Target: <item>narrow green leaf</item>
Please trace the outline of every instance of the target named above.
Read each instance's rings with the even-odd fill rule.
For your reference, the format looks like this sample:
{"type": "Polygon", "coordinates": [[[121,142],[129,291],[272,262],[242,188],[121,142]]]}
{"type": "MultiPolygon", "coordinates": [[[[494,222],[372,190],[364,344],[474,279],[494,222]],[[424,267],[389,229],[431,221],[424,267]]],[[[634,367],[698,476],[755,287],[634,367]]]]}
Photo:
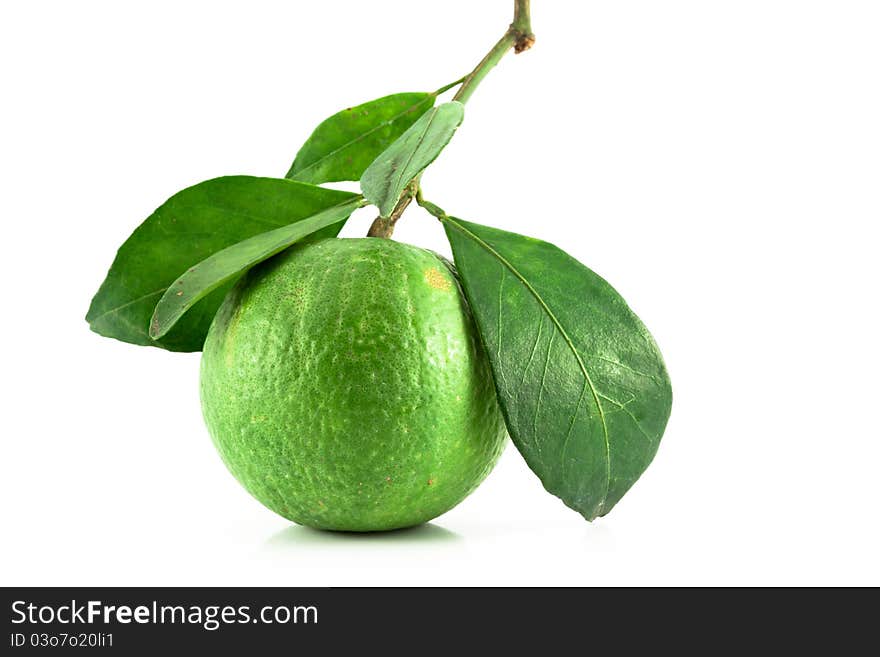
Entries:
{"type": "Polygon", "coordinates": [[[416,92],[390,95],[338,112],[321,123],[300,149],[288,173],[287,178],[317,184],[326,182],[359,180],[364,171],[374,159],[402,134],[421,116],[433,106],[436,94],[416,92]]]}
{"type": "Polygon", "coordinates": [[[361,188],[367,200],[378,207],[383,218],[389,216],[409,183],[433,162],[450,140],[463,119],[464,106],[455,100],[440,105],[427,112],[370,164],[361,178],[361,188]]]}
{"type": "Polygon", "coordinates": [[[500,403],[512,440],[547,489],[590,520],[609,512],[649,465],[655,454],[670,413],[672,396],[669,379],[659,350],[646,328],[612,287],[592,271],[555,246],[542,241],[444,216],[443,221],[461,280],[491,362],[500,403]]]}
{"type": "Polygon", "coordinates": [[[260,234],[221,250],[187,270],[167,289],[155,308],[150,326],[150,338],[159,339],[167,333],[194,304],[225,283],[236,280],[250,268],[302,240],[324,229],[344,221],[364,202],[360,196],[286,226],[260,234]]]}
{"type": "MultiPolygon", "coordinates": [[[[185,271],[216,252],[261,233],[287,225],[354,198],[353,194],[282,179],[233,176],[205,181],[175,194],[139,226],[120,248],[107,276],[93,299],[86,318],[93,330],[102,335],[135,344],[160,347],[174,351],[199,351],[214,315],[232,282],[220,287],[197,303],[160,342],[151,339],[148,333],[153,309],[168,287],[185,271]]],[[[323,235],[334,236],[341,226],[334,223],[323,235]]]]}

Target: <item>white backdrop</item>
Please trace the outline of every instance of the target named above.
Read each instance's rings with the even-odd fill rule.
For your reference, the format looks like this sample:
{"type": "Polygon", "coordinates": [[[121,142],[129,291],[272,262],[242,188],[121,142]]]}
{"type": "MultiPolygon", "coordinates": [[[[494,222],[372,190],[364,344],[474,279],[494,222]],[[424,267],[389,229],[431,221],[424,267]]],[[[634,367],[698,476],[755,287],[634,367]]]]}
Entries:
{"type": "MultiPolygon", "coordinates": [[[[346,106],[398,91],[432,90],[470,70],[510,21],[509,0],[269,2],[83,2],[3,3],[0,13],[3,299],[2,553],[0,583],[22,585],[819,584],[880,584],[878,373],[877,251],[880,216],[880,8],[875,1],[808,0],[533,2],[534,50],[502,61],[469,102],[463,127],[423,180],[426,196],[465,219],[542,237],[565,248],[616,286],[653,332],[667,360],[675,392],[672,418],[654,465],[610,515],[590,525],[544,491],[511,445],[483,487],[458,507],[422,529],[386,535],[344,536],[293,527],[252,500],[225,470],[202,424],[198,399],[198,357],[135,347],[92,335],[82,317],[119,244],[159,204],[182,187],[222,174],[284,175],[299,145],[320,120],[346,106]]],[[[448,253],[439,224],[417,208],[401,220],[396,238],[448,253]]],[[[358,213],[344,234],[363,235],[372,216],[358,213]]]]}

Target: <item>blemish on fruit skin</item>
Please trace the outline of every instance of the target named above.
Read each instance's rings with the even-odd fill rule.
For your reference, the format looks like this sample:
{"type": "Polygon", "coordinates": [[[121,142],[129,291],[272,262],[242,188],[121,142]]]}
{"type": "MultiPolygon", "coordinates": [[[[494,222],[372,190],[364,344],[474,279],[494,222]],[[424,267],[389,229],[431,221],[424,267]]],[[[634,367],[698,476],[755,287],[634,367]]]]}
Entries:
{"type": "Polygon", "coordinates": [[[445,277],[442,274],[436,267],[431,267],[423,271],[426,283],[431,287],[443,291],[449,291],[451,288],[451,282],[445,277]]]}
{"type": "Polygon", "coordinates": [[[224,362],[227,367],[231,367],[233,363],[234,351],[233,346],[235,342],[235,338],[241,318],[241,312],[234,312],[228,322],[223,340],[223,345],[222,349],[224,357],[224,362]]]}
{"type": "Polygon", "coordinates": [[[427,485],[429,486],[433,485],[434,481],[436,481],[432,478],[429,478],[427,481],[427,485]]]}

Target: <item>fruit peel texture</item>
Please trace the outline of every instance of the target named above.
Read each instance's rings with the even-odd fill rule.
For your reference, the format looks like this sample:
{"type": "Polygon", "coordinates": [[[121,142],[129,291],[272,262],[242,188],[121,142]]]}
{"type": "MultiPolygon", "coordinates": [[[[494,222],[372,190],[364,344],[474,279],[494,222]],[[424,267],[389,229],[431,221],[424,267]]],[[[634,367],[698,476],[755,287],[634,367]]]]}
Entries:
{"type": "Polygon", "coordinates": [[[443,259],[431,252],[391,240],[365,239],[329,239],[294,247],[252,269],[227,296],[208,333],[201,365],[201,395],[204,416],[213,440],[228,469],[257,500],[287,519],[316,528],[353,531],[389,530],[421,524],[451,509],[473,491],[491,470],[507,441],[488,363],[455,276],[443,259]]]}

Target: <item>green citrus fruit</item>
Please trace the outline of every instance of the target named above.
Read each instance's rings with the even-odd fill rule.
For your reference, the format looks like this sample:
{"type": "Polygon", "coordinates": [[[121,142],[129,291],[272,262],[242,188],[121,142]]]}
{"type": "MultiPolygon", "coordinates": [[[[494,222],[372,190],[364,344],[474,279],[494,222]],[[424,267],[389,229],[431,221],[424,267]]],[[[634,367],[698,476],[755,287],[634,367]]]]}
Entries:
{"type": "Polygon", "coordinates": [[[428,251],[386,239],[327,239],[293,248],[252,269],[226,298],[207,336],[202,359],[201,391],[204,416],[213,439],[227,467],[254,497],[285,518],[316,528],[357,531],[389,530],[423,523],[449,510],[475,489],[493,467],[507,439],[488,364],[454,273],[445,261],[428,251]]]}

